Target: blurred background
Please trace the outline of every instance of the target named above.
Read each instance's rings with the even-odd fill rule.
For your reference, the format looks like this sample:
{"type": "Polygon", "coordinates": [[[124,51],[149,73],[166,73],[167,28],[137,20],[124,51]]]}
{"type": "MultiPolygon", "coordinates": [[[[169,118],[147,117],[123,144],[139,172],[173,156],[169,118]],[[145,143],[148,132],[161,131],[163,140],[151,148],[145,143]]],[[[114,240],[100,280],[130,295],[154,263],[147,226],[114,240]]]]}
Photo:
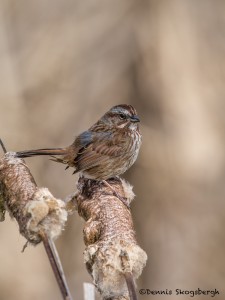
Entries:
{"type": "MultiPolygon", "coordinates": [[[[0,135],[8,150],[12,151],[44,147],[57,147],[69,145],[75,136],[90,126],[113,105],[124,103],[132,104],[140,114],[143,145],[137,162],[124,176],[133,186],[137,196],[131,206],[139,244],[149,255],[147,266],[138,282],[138,287],[163,290],[186,289],[219,290],[220,294],[216,299],[225,299],[225,233],[225,100],[225,1],[198,0],[116,0],[112,1],[52,0],[0,0],[0,135]]],[[[6,215],[6,221],[0,224],[1,245],[0,250],[1,263],[0,270],[0,300],[37,300],[62,299],[42,246],[29,247],[21,254],[25,239],[19,235],[17,224],[6,215]]],[[[83,299],[83,282],[92,282],[83,262],[84,245],[82,236],[83,220],[75,213],[69,219],[64,233],[56,242],[74,299],[83,299]]],[[[77,177],[72,175],[72,170],[64,171],[64,166],[52,163],[46,156],[26,160],[39,186],[47,186],[56,197],[64,198],[75,190],[77,177]]],[[[190,299],[190,296],[177,296],[173,299],[190,299]]],[[[197,300],[212,298],[210,296],[197,296],[197,300]]],[[[154,296],[158,299],[166,299],[170,296],[154,296]]]]}

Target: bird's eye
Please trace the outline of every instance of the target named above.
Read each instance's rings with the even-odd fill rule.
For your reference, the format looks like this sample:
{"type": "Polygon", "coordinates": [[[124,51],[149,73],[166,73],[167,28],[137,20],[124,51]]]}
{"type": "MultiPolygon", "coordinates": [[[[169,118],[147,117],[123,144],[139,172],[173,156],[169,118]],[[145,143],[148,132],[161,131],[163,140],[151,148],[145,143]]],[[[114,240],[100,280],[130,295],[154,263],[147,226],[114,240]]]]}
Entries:
{"type": "Polygon", "coordinates": [[[122,114],[119,114],[120,119],[122,120],[126,119],[126,115],[121,113],[122,114]]]}

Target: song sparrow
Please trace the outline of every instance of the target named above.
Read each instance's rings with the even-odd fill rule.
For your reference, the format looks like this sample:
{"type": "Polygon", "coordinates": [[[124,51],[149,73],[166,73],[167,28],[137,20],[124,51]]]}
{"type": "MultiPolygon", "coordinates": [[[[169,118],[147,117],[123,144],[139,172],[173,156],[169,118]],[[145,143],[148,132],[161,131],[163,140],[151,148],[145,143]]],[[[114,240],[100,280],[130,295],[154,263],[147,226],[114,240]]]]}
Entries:
{"type": "Polygon", "coordinates": [[[122,104],[113,107],[107,112],[91,127],[76,137],[74,142],[70,146],[63,148],[49,148],[17,152],[15,156],[22,158],[40,155],[49,155],[54,156],[51,160],[62,163],[69,165],[66,167],[74,167],[75,169],[74,173],[81,172],[87,178],[98,180],[106,180],[110,178],[124,173],[135,161],[138,155],[141,143],[141,135],[139,131],[138,123],[140,120],[136,113],[136,110],[130,105],[122,104]],[[55,157],[55,155],[61,156],[63,157],[55,157]]]}

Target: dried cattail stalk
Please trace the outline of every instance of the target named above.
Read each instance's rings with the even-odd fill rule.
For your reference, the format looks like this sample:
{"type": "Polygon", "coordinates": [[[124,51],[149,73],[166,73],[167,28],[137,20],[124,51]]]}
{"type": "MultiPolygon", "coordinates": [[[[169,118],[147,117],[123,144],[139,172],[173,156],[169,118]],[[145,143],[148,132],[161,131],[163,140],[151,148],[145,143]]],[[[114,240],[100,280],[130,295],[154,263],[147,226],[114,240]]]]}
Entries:
{"type": "MultiPolygon", "coordinates": [[[[135,238],[135,232],[133,226],[132,218],[130,210],[115,196],[110,188],[101,182],[88,179],[81,177],[78,183],[78,192],[73,199],[79,214],[84,218],[86,222],[84,230],[84,240],[86,247],[84,254],[84,259],[88,270],[92,276],[95,285],[104,299],[129,299],[129,293],[127,288],[126,279],[129,280],[129,275],[134,279],[139,277],[146,263],[147,257],[146,253],[139,247],[135,238]]],[[[131,186],[122,179],[116,178],[107,181],[118,194],[126,199],[128,206],[134,197],[131,186]]]]}
{"type": "Polygon", "coordinates": [[[42,235],[46,234],[49,238],[54,239],[60,235],[67,219],[67,214],[64,202],[61,200],[57,199],[51,194],[47,188],[38,188],[29,170],[22,159],[15,158],[15,153],[9,151],[0,161],[0,191],[1,199],[4,199],[4,208],[9,212],[10,216],[15,218],[17,220],[21,234],[32,244],[37,244],[42,241],[42,235]]]}
{"type": "Polygon", "coordinates": [[[58,237],[63,230],[67,217],[67,213],[65,203],[61,200],[57,199],[51,194],[47,188],[38,188],[28,168],[22,159],[16,158],[14,152],[7,152],[0,161],[0,217],[4,218],[4,210],[8,211],[11,217],[13,217],[17,220],[21,234],[27,239],[27,241],[35,245],[42,241],[43,243],[62,295],[64,300],[72,300],[71,296],[57,251],[52,240],[58,237]]]}

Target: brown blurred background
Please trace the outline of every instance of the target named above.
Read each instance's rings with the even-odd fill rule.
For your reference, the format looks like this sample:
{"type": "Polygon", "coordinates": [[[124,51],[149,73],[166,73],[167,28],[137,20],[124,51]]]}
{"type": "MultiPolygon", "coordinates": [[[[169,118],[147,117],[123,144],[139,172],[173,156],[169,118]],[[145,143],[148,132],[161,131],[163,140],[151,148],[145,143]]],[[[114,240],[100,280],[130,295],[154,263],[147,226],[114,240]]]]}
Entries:
{"type": "MultiPolygon", "coordinates": [[[[41,147],[68,146],[77,134],[86,129],[114,104],[129,103],[136,107],[142,121],[143,145],[138,160],[125,176],[132,184],[137,197],[132,206],[132,210],[139,243],[150,257],[139,282],[139,288],[168,290],[178,288],[192,290],[198,288],[205,290],[219,289],[220,295],[215,299],[225,299],[225,150],[225,0],[141,0],[86,1],[78,0],[0,0],[0,135],[9,150],[13,151],[41,147]]],[[[25,240],[18,234],[18,225],[7,216],[6,222],[0,224],[1,245],[0,250],[0,300],[61,300],[60,294],[42,246],[29,247],[21,254],[25,240]]],[[[64,233],[56,242],[74,299],[83,299],[82,282],[92,282],[84,266],[82,253],[84,249],[82,237],[83,221],[75,214],[70,217],[64,233]]],[[[74,191],[77,177],[71,175],[71,170],[66,172],[63,166],[50,162],[47,158],[39,157],[26,160],[39,186],[47,186],[55,196],[63,198],[74,191]]],[[[190,296],[174,296],[173,299],[190,299],[190,296]]],[[[151,296],[151,299],[166,299],[171,297],[151,296]]],[[[211,296],[196,296],[197,299],[211,299],[211,296]]],[[[148,300],[150,296],[139,296],[148,300]]]]}

